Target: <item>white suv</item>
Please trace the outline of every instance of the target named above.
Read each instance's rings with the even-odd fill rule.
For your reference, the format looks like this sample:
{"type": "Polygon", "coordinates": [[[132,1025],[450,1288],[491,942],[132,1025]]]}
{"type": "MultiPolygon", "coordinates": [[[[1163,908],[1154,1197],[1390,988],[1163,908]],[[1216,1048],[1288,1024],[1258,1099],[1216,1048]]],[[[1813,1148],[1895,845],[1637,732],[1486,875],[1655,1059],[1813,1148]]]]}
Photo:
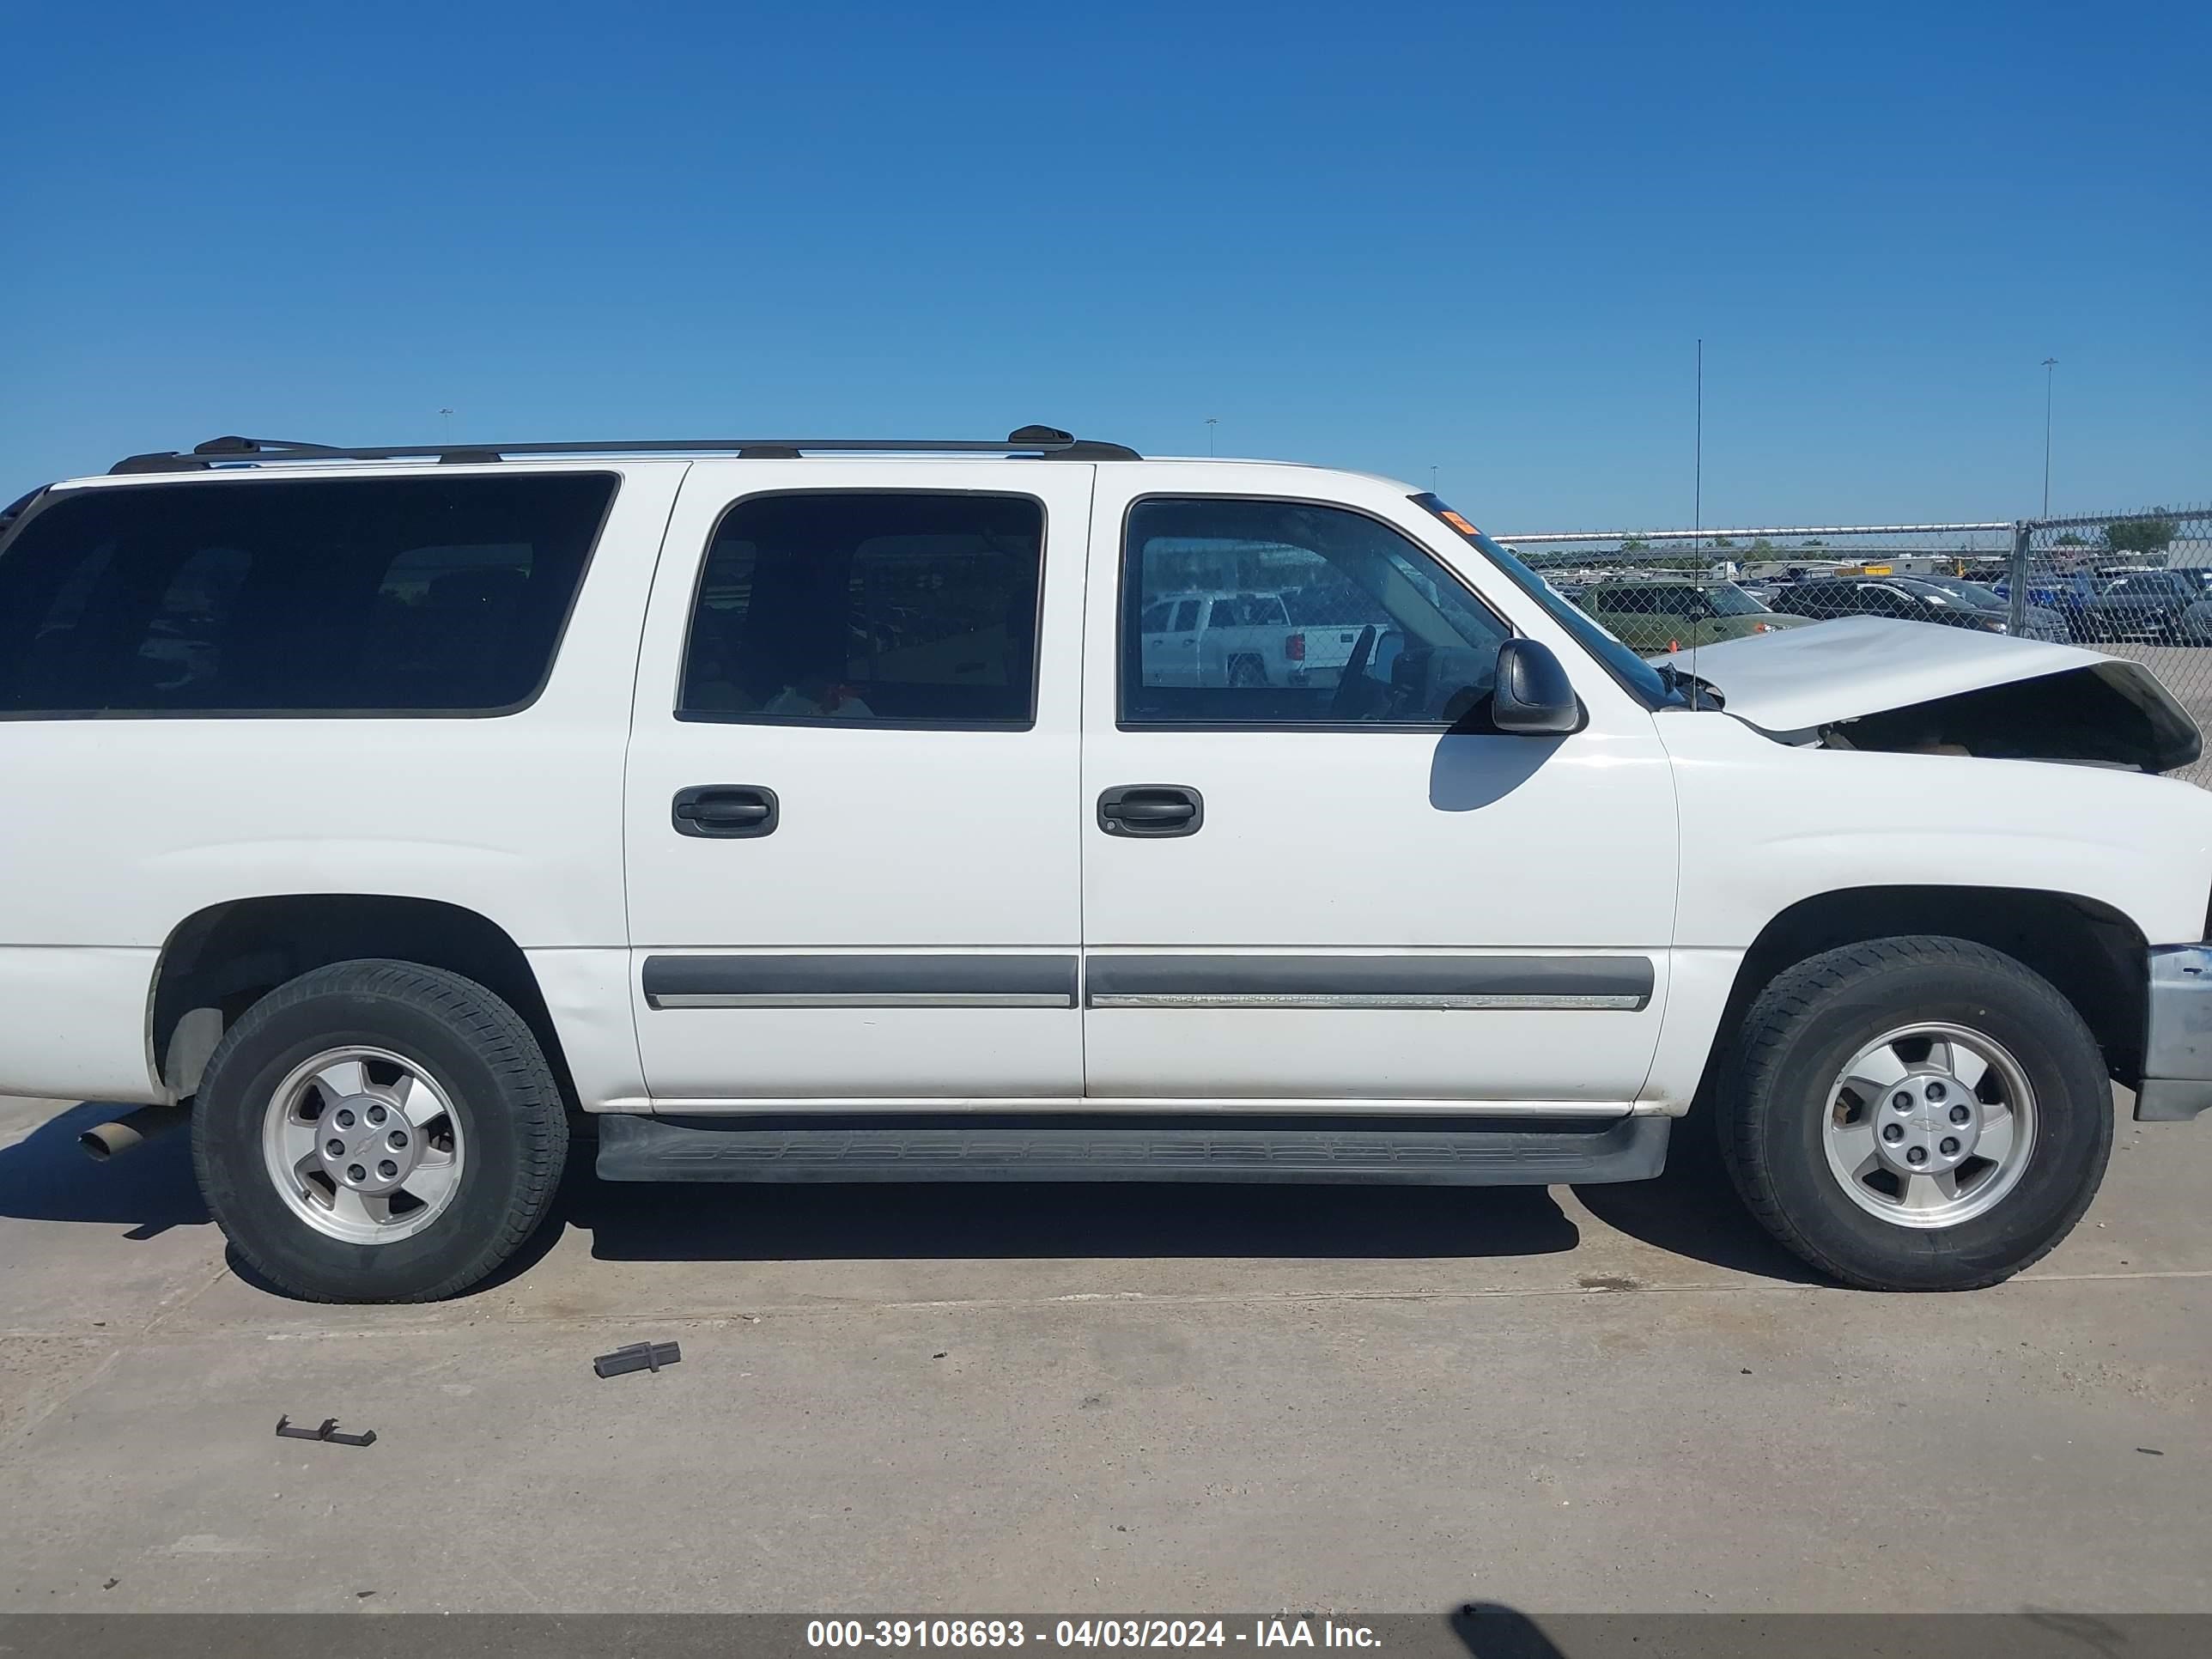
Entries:
{"type": "Polygon", "coordinates": [[[453,1295],[487,1274],[541,1222],[580,1127],[608,1179],[1601,1182],[1655,1175],[1674,1120],[1701,1101],[1750,1207],[1792,1249],[1846,1282],[1901,1289],[1985,1285],[2040,1256],[2084,1212],[2107,1161],[2116,1078],[2145,1118],[2190,1117],[2212,1100],[2212,796],[2154,775],[2195,757],[2197,729],[2146,670],[2073,649],[1861,617],[1644,663],[1434,496],[1376,477],[1272,464],[1158,459],[1033,427],[1000,445],[789,441],[354,450],[225,439],[40,491],[0,541],[0,1091],[147,1103],[139,1127],[188,1115],[206,1201],[245,1260],[304,1297],[387,1300],[453,1295]],[[1372,612],[1326,683],[1160,673],[1139,618],[1171,594],[1354,593],[1372,612]]]}

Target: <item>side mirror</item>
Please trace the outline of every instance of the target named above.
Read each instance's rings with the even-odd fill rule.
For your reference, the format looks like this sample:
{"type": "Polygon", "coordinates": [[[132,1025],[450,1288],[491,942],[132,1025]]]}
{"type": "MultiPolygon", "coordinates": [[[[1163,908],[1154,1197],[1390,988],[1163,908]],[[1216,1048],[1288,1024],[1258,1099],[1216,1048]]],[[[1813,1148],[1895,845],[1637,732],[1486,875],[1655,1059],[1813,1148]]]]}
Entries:
{"type": "Polygon", "coordinates": [[[1497,659],[1492,720],[1498,731],[1516,734],[1548,736],[1565,735],[1580,729],[1584,714],[1563,665],[1551,648],[1533,639],[1512,638],[1502,643],[1497,659]]]}

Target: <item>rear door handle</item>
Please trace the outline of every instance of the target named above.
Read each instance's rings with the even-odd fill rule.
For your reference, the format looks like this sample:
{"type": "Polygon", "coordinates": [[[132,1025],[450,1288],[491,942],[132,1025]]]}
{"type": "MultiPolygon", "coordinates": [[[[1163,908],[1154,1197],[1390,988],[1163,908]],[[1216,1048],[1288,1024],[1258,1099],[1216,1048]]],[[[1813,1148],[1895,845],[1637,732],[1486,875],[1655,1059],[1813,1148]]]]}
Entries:
{"type": "Polygon", "coordinates": [[[1105,834],[1160,839],[1195,834],[1204,821],[1203,797],[1195,788],[1173,785],[1139,785],[1114,787],[1103,792],[1097,804],[1097,823],[1105,834]]]}
{"type": "Polygon", "coordinates": [[[675,795],[671,813],[674,829],[682,835],[716,838],[756,838],[773,833],[780,819],[780,804],[775,791],[761,787],[740,785],[705,785],[684,788],[675,795]]]}

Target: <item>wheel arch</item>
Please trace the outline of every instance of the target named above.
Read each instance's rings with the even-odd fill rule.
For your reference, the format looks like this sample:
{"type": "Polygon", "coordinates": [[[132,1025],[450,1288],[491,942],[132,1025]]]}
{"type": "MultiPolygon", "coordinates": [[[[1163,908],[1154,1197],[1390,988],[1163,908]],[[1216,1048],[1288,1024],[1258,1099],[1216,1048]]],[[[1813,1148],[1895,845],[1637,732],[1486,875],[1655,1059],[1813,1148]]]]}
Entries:
{"type": "Polygon", "coordinates": [[[2075,1006],[2100,1045],[2110,1075],[2130,1087],[2139,1079],[2148,988],[2147,941],[2135,923],[2112,906],[2086,896],[2038,889],[1899,884],[1854,886],[1812,895],[1783,909],[1761,930],[1740,963],[1705,1070],[1707,1081],[1717,1076],[1725,1045],[1734,1041],[1753,999],[1779,972],[1822,951],[1875,939],[1910,934],[1935,934],[1968,939],[2011,957],[2045,978],[2075,1006]]]}
{"type": "Polygon", "coordinates": [[[148,1009],[148,1051],[156,1076],[174,1099],[191,1095],[222,1031],[270,990],[313,969],[359,958],[390,958],[447,969],[480,983],[513,1007],[535,1036],[567,1100],[576,1097],[556,1028],[528,958],[507,929],[477,911],[444,901],[370,893],[307,893],[247,896],[209,906],[180,921],[165,940],[156,965],[148,1009]]]}

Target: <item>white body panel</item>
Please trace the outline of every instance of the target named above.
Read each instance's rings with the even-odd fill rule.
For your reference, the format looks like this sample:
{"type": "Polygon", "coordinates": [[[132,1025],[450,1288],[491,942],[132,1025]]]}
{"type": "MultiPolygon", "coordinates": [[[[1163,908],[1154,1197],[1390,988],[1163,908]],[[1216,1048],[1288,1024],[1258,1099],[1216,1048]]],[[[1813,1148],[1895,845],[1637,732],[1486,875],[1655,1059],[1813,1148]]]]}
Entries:
{"type": "Polygon", "coordinates": [[[1665,1003],[1666,953],[1673,925],[1675,829],[1671,775],[1650,715],[1592,665],[1577,665],[1590,725],[1567,739],[1369,731],[1120,729],[1117,725],[1121,526],[1132,499],[1147,494],[1302,496],[1353,507],[1386,521],[1461,574],[1515,627],[1572,652],[1547,617],[1396,489],[1364,478],[1193,464],[1173,471],[1109,464],[1099,468],[1085,663],[1084,903],[1088,973],[1112,957],[1180,952],[1241,958],[1261,974],[1281,957],[1620,956],[1650,961],[1656,983],[1640,1009],[1092,1006],[1085,1016],[1088,1092],[1125,1101],[1161,1096],[1424,1098],[1489,1103],[1629,1103],[1647,1076],[1665,1003]],[[1195,787],[1204,798],[1204,825],[1189,837],[1153,840],[1109,836],[1089,817],[1103,789],[1156,782],[1195,787]],[[1581,901],[1601,870],[1605,902],[1581,901]]]}
{"type": "Polygon", "coordinates": [[[1091,468],[1042,465],[988,471],[908,460],[839,465],[744,461],[696,465],[678,503],[643,635],[627,790],[631,983],[647,1084],[654,1097],[695,1102],[797,1103],[858,1097],[1073,1096],[1082,1092],[1080,1018],[1073,1007],[653,1006],[643,992],[643,964],[654,956],[800,953],[973,956],[1077,951],[1080,933],[1075,823],[1082,587],[1091,468]],[[983,488],[1041,499],[1047,521],[1036,724],[1030,731],[930,731],[678,720],[675,716],[680,663],[701,562],[716,522],[743,495],[827,487],[857,489],[983,488]],[[677,834],[670,813],[677,791],[709,783],[772,788],[781,801],[781,826],[760,839],[715,840],[677,834]]]}
{"type": "MultiPolygon", "coordinates": [[[[595,464],[568,470],[624,473],[543,693],[520,713],[489,718],[136,718],[0,720],[0,772],[8,781],[0,830],[0,946],[97,947],[102,955],[40,951],[45,968],[7,1006],[10,1036],[0,1048],[0,1086],[21,1092],[146,1100],[163,1098],[148,1058],[148,1000],[158,953],[181,922],[205,908],[242,898],[334,892],[441,899],[483,915],[525,949],[626,945],[621,863],[621,780],[638,624],[682,466],[663,463],[635,466],[595,464]],[[41,1054],[100,1055],[82,1071],[16,1060],[33,1044],[41,1054]],[[126,1036],[117,1022],[125,1006],[137,1030],[126,1036]]],[[[562,1038],[580,1076],[635,1072],[635,1041],[594,1022],[562,1038]]],[[[200,489],[254,489],[253,474],[219,473],[163,480],[200,489]]],[[[131,488],[126,478],[88,482],[84,488],[131,488]]]]}
{"type": "Polygon", "coordinates": [[[2091,897],[2128,917],[2152,944],[2191,941],[2203,930],[2212,878],[2212,794],[2175,779],[2063,763],[1832,750],[1777,744],[1723,713],[1667,711],[1656,722],[1677,774],[1684,850],[1677,949],[1743,949],[1785,908],[1824,891],[1901,884],[2025,889],[2091,897]]]}
{"type": "Polygon", "coordinates": [[[149,998],[159,952],[155,948],[0,947],[0,1007],[8,1011],[0,1031],[0,1095],[34,1097],[88,1098],[139,1103],[162,1100],[149,1058],[149,998]]]}

